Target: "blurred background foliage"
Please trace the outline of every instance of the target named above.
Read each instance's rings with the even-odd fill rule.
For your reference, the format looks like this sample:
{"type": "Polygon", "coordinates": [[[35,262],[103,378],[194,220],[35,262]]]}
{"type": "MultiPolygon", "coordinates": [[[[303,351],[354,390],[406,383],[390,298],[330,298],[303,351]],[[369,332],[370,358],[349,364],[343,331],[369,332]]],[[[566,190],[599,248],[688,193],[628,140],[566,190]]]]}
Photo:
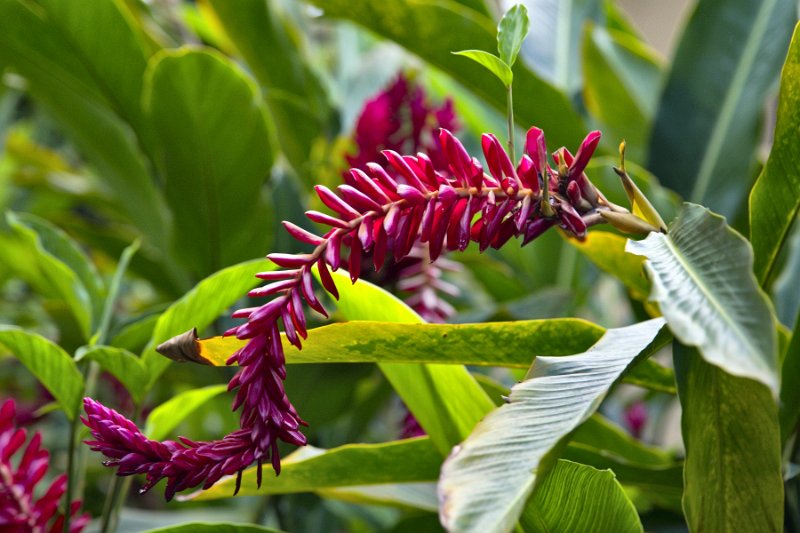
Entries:
{"type": "MultiPolygon", "coordinates": [[[[270,251],[295,252],[297,244],[278,227],[284,219],[312,228],[301,213],[320,206],[308,195],[313,184],[339,185],[346,155],[356,152],[352,131],[365,102],[403,74],[437,104],[451,98],[464,143],[477,155],[482,131],[504,136],[505,91],[476,65],[450,52],[471,48],[493,50],[495,25],[507,3],[486,0],[313,0],[304,3],[287,0],[93,0],[0,0],[0,203],[6,216],[0,222],[0,322],[38,333],[91,364],[80,365],[88,384],[103,369],[95,393],[121,411],[145,417],[170,399],[181,398],[161,412],[178,413],[162,434],[212,438],[237,427],[229,398],[218,385],[231,377],[226,369],[169,364],[152,350],[157,342],[195,326],[213,335],[230,325],[225,315],[255,283],[252,274],[266,267],[255,259],[270,251]],[[121,258],[134,240],[140,245],[121,269],[121,258]],[[91,349],[99,344],[115,348],[114,356],[91,349]]],[[[651,46],[623,7],[613,0],[527,0],[532,30],[514,70],[515,117],[520,138],[531,124],[544,128],[551,151],[563,145],[574,149],[589,129],[603,129],[601,151],[587,173],[613,202],[626,203],[612,167],[620,138],[627,139],[629,170],[668,221],[682,198],[707,205],[747,233],[747,195],[771,142],[775,89],[799,6],[791,0],[706,0],[660,3],[659,9],[684,10],[670,45],[657,36],[661,52],[651,46]]],[[[581,245],[551,232],[524,248],[513,246],[479,255],[474,248],[452,259],[464,266],[445,278],[459,288],[454,323],[576,316],[610,328],[644,317],[648,287],[637,262],[619,263],[624,238],[604,227],[581,245]]],[[[297,494],[246,497],[209,503],[164,503],[157,492],[129,498],[120,529],[133,531],[193,519],[244,519],[293,531],[396,531],[438,529],[436,515],[404,505],[363,505],[358,494],[297,494]]],[[[374,365],[294,365],[286,387],[301,415],[310,422],[309,438],[314,447],[329,448],[352,442],[382,442],[398,438],[405,411],[374,365]]],[[[650,442],[676,448],[674,398],[670,394],[623,389],[607,402],[604,414],[650,442]],[[647,401],[647,424],[631,425],[629,407],[647,401]]],[[[68,422],[50,403],[65,397],[43,387],[12,358],[0,363],[0,391],[21,401],[30,422],[40,425],[62,468],[68,422]]],[[[795,231],[790,250],[780,257],[771,286],[782,323],[793,325],[800,298],[791,281],[800,267],[800,232],[795,231]]],[[[683,523],[673,504],[634,498],[649,530],[683,523]]],[[[99,516],[109,477],[92,455],[84,488],[87,509],[99,516]]],[[[480,378],[488,390],[503,390],[523,374],[495,369],[480,378]]]]}

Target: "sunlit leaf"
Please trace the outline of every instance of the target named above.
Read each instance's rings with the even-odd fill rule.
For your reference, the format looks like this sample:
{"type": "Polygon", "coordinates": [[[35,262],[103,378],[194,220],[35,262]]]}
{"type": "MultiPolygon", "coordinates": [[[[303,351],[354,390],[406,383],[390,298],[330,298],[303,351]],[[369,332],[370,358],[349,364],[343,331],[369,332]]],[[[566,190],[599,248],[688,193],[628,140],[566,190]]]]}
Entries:
{"type": "Polygon", "coordinates": [[[200,388],[192,389],[177,395],[157,407],[148,415],[144,432],[147,437],[153,440],[162,440],[171,436],[170,432],[189,416],[215,397],[227,391],[227,385],[215,385],[200,388]]]}
{"type": "Polygon", "coordinates": [[[436,513],[438,506],[435,482],[426,482],[424,483],[402,483],[379,485],[368,485],[334,488],[317,491],[319,495],[328,498],[332,498],[353,503],[377,505],[387,505],[404,508],[419,509],[436,513]]]}
{"type": "Polygon", "coordinates": [[[680,345],[674,348],[678,388],[682,409],[681,431],[686,451],[684,471],[685,486],[683,505],[688,526],[692,531],[753,531],[776,532],[783,531],[783,513],[784,507],[780,436],[776,404],[768,388],[759,382],[734,376],[706,362],[697,351],[680,345]]]}
{"type": "Polygon", "coordinates": [[[0,343],[24,365],[55,398],[66,415],[71,421],[77,415],[84,388],[84,380],[74,361],[65,351],[55,344],[41,336],[14,326],[0,325],[0,343]]]}
{"type": "Polygon", "coordinates": [[[665,322],[659,318],[622,328],[610,329],[588,352],[568,357],[539,357],[535,361],[528,379],[512,388],[509,404],[494,411],[481,421],[469,437],[444,463],[439,486],[441,505],[440,516],[444,525],[450,530],[483,532],[510,531],[517,522],[539,477],[546,474],[566,437],[594,412],[613,384],[636,357],[654,340],[665,322]]]}
{"type": "Polygon", "coordinates": [[[698,205],[687,204],[670,227],[669,234],[651,233],[644,241],[628,241],[627,251],[647,257],[645,267],[653,283],[651,299],[657,302],[673,333],[684,344],[697,346],[706,360],[731,374],[756,380],[766,385],[777,395],[779,388],[779,374],[774,315],[765,295],[759,288],[752,271],[753,257],[749,243],[726,225],[723,218],[698,205]]]}
{"type": "Polygon", "coordinates": [[[639,532],[643,531],[636,509],[615,477],[611,470],[598,470],[589,466],[559,459],[551,471],[543,480],[534,495],[528,503],[521,518],[525,532],[547,533],[555,531],[591,531],[595,533],[608,533],[639,532]]]}
{"type": "Polygon", "coordinates": [[[280,530],[249,524],[236,524],[228,522],[192,522],[179,525],[147,530],[145,533],[281,533],[280,530]]]}
{"type": "Polygon", "coordinates": [[[456,52],[452,52],[456,55],[462,56],[470,59],[481,65],[491,72],[506,86],[510,86],[513,80],[513,74],[508,64],[493,54],[482,50],[464,50],[456,52]]]}
{"type": "Polygon", "coordinates": [[[143,101],[156,143],[156,163],[164,179],[164,192],[174,219],[173,244],[180,260],[195,276],[207,275],[226,265],[251,257],[255,250],[266,249],[268,234],[262,230],[267,205],[260,193],[273,161],[269,126],[259,92],[253,81],[230,60],[218,53],[204,50],[181,49],[160,52],[151,59],[147,71],[143,101]]]}
{"type": "Polygon", "coordinates": [[[529,23],[528,13],[526,7],[522,4],[516,4],[509,9],[503,16],[498,26],[497,37],[498,47],[497,47],[501,60],[511,68],[515,63],[523,42],[528,33],[529,23]]]}
{"type": "Polygon", "coordinates": [[[749,186],[755,167],[760,125],[764,102],[778,75],[797,16],[797,3],[787,0],[699,0],[679,43],[660,103],[650,140],[649,168],[662,182],[690,201],[706,205],[715,211],[730,217],[736,213],[749,186]]]}
{"type": "Polygon", "coordinates": [[[752,190],[750,197],[750,238],[755,254],[755,274],[763,286],[769,282],[779,254],[800,211],[800,147],[797,141],[797,133],[800,128],[800,24],[795,31],[783,69],[776,124],[772,149],[765,168],[752,190]]]}
{"type": "MultiPolygon", "coordinates": [[[[324,450],[310,446],[305,447],[282,459],[281,476],[273,477],[267,473],[260,490],[257,486],[256,467],[244,470],[239,495],[280,494],[323,490],[328,488],[396,483],[414,483],[435,481],[439,474],[442,458],[428,436],[414,439],[378,444],[350,444],[329,450],[324,450]]],[[[237,481],[233,476],[222,480],[209,489],[183,497],[184,499],[205,500],[231,497],[237,481]]]]}

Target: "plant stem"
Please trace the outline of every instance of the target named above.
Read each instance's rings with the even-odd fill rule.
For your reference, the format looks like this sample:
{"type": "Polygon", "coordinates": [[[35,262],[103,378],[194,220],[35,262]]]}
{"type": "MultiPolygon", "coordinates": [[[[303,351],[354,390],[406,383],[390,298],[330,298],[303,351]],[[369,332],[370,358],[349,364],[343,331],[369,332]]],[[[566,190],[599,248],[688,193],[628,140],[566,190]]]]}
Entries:
{"type": "Polygon", "coordinates": [[[513,164],[516,164],[514,134],[514,124],[513,103],[512,86],[510,83],[507,87],[507,117],[508,149],[511,160],[513,164]]]}
{"type": "Polygon", "coordinates": [[[70,529],[71,515],[70,509],[75,489],[76,482],[74,474],[75,466],[75,456],[77,436],[79,429],[80,417],[76,414],[75,418],[70,423],[68,451],[67,474],[67,485],[65,497],[64,520],[64,533],[69,533],[70,529]]]}

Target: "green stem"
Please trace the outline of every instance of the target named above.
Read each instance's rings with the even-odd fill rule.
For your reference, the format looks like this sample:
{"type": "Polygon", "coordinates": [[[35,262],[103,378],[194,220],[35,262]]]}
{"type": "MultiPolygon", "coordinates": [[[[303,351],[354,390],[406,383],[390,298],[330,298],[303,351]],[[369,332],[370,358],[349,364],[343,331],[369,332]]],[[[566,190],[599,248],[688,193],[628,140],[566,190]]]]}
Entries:
{"type": "Polygon", "coordinates": [[[74,476],[75,462],[75,455],[77,436],[79,429],[80,417],[76,415],[70,424],[68,451],[67,476],[67,487],[65,497],[66,504],[64,510],[64,532],[69,533],[70,529],[71,515],[70,509],[74,494],[76,481],[74,476]]]}
{"type": "Polygon", "coordinates": [[[513,101],[512,86],[510,83],[507,87],[507,122],[508,144],[508,149],[512,164],[516,164],[514,134],[514,124],[513,101]]]}

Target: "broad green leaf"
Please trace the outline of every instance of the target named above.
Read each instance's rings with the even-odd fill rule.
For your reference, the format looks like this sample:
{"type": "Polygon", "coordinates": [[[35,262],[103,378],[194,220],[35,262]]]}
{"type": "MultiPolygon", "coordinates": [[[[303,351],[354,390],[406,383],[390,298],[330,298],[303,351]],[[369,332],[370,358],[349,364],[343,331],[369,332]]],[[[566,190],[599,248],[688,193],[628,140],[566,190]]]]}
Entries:
{"type": "Polygon", "coordinates": [[[626,250],[634,254],[648,257],[645,266],[653,284],[651,299],[657,302],[673,333],[682,343],[698,347],[705,360],[734,375],[757,380],[768,386],[777,397],[780,382],[776,338],[776,321],[766,295],[760,290],[752,272],[753,256],[748,241],[725,224],[725,219],[698,205],[687,204],[670,227],[669,234],[652,233],[643,241],[629,241],[626,250]]]}
{"type": "Polygon", "coordinates": [[[155,349],[161,343],[191,328],[201,331],[207,327],[238,300],[259,283],[255,273],[274,269],[275,265],[266,260],[253,260],[226,268],[204,279],[185,295],[173,304],[159,317],[149,342],[143,353],[142,358],[148,370],[149,377],[148,390],[170,363],[169,359],[158,354],[155,349]]]}
{"type": "MultiPolygon", "coordinates": [[[[106,185],[113,190],[122,212],[158,246],[162,247],[165,222],[163,202],[147,170],[145,162],[129,127],[115,113],[112,103],[115,96],[113,92],[104,92],[106,86],[91,73],[94,58],[86,57],[82,49],[68,39],[63,30],[43,9],[34,10],[21,0],[3,0],[0,4],[0,20],[4,21],[3,30],[0,34],[0,61],[5,61],[28,82],[27,89],[37,102],[41,103],[70,136],[106,185]]],[[[117,31],[117,22],[107,26],[103,25],[87,27],[87,32],[92,34],[109,49],[106,43],[126,40],[125,35],[111,35],[117,31]]],[[[112,13],[107,1],[90,3],[91,7],[82,3],[66,2],[65,9],[98,9],[104,12],[103,18],[121,20],[112,13]]],[[[108,69],[127,68],[127,64],[117,55],[103,52],[102,58],[116,57],[116,66],[107,64],[108,69]]]]}
{"type": "Polygon", "coordinates": [[[141,359],[132,353],[124,349],[110,346],[94,346],[79,350],[76,356],[76,361],[88,360],[97,362],[102,369],[110,373],[122,383],[137,405],[141,403],[147,391],[146,386],[148,379],[147,369],[141,359]]]}
{"type": "Polygon", "coordinates": [[[683,502],[684,511],[690,530],[712,532],[741,531],[783,532],[783,513],[784,507],[780,436],[776,404],[768,388],[755,381],[733,376],[703,360],[696,350],[676,345],[674,356],[682,414],[681,426],[686,452],[684,471],[685,487],[683,502]]]}
{"type": "Polygon", "coordinates": [[[523,4],[516,4],[507,11],[502,18],[498,26],[497,35],[498,51],[503,62],[511,68],[515,63],[523,42],[529,31],[529,21],[527,9],[523,4]]]}
{"type": "Polygon", "coordinates": [[[595,414],[584,422],[575,432],[571,439],[570,444],[589,446],[634,463],[643,465],[662,466],[673,464],[674,460],[669,454],[659,449],[647,446],[601,415],[595,414]]]}
{"type": "Polygon", "coordinates": [[[682,36],[664,89],[650,140],[649,168],[663,183],[690,201],[703,204],[729,217],[735,214],[750,184],[759,137],[759,128],[765,99],[774,83],[785,55],[797,14],[796,2],[789,0],[699,0],[682,36]]]}
{"type": "Polygon", "coordinates": [[[567,357],[538,357],[534,363],[528,379],[513,387],[508,404],[492,412],[480,422],[470,436],[444,463],[439,484],[442,522],[448,530],[485,532],[510,531],[516,523],[539,478],[546,474],[570,433],[594,413],[611,387],[637,356],[650,345],[664,325],[664,319],[658,318],[623,328],[611,329],[587,352],[567,357]]]}
{"type": "Polygon", "coordinates": [[[570,94],[576,94],[581,89],[581,52],[580,48],[581,36],[588,21],[599,24],[603,22],[602,0],[525,0],[533,25],[533,30],[522,47],[522,57],[546,80],[570,94]]]}
{"type": "Polygon", "coordinates": [[[387,505],[405,508],[419,509],[436,513],[438,506],[435,481],[424,483],[403,483],[379,485],[368,485],[334,488],[317,491],[320,496],[356,503],[378,505],[387,505]]]}
{"type": "Polygon", "coordinates": [[[626,238],[618,234],[604,231],[590,231],[583,242],[572,239],[566,240],[581,252],[602,270],[620,280],[630,293],[633,298],[640,301],[646,300],[650,292],[650,283],[644,274],[642,267],[644,262],[642,258],[626,253],[625,248],[626,238]]]}
{"type": "Polygon", "coordinates": [[[470,59],[481,65],[491,72],[507,87],[511,85],[513,81],[513,74],[508,64],[493,54],[482,50],[464,50],[456,52],[452,52],[456,55],[462,56],[470,59]]]}
{"type": "Polygon", "coordinates": [[[781,434],[781,442],[785,443],[795,430],[800,418],[800,387],[797,386],[796,377],[800,375],[800,315],[798,315],[790,342],[783,360],[782,369],[782,376],[787,377],[783,381],[780,393],[779,411],[781,434]]]}
{"type": "Polygon", "coordinates": [[[170,436],[170,432],[182,422],[187,417],[200,408],[210,400],[227,391],[227,385],[215,385],[189,390],[179,394],[154,409],[147,417],[144,433],[149,439],[160,441],[170,436]]]}
{"type": "Polygon", "coordinates": [[[559,459],[551,472],[544,479],[525,509],[521,520],[525,532],[546,533],[557,531],[590,531],[594,533],[604,533],[643,532],[637,511],[611,470],[598,470],[589,466],[559,459]]]}
{"type": "MultiPolygon", "coordinates": [[[[260,495],[318,491],[330,488],[393,483],[414,483],[435,481],[439,474],[442,457],[428,436],[413,439],[377,444],[350,444],[329,450],[307,446],[282,459],[281,475],[271,479],[267,476],[259,490],[257,486],[257,467],[244,470],[239,495],[260,495]]],[[[210,489],[187,495],[184,499],[203,500],[226,498],[232,496],[236,483],[235,476],[221,480],[210,489]]]]}
{"type": "MultiPolygon", "coordinates": [[[[460,365],[420,365],[379,363],[379,367],[441,453],[445,456],[456,445],[468,436],[477,422],[494,408],[494,404],[466,368],[460,365]]],[[[347,273],[340,270],[332,274],[341,295],[336,307],[349,320],[376,319],[390,322],[423,323],[422,319],[404,303],[386,291],[362,280],[352,285],[347,273]]]]}
{"type": "Polygon", "coordinates": [[[22,271],[18,273],[21,277],[28,279],[32,278],[32,284],[37,285],[43,282],[49,287],[46,296],[62,299],[67,305],[81,329],[82,338],[88,339],[92,329],[99,319],[100,307],[102,303],[102,288],[99,282],[99,275],[93,265],[72,240],[62,231],[43,219],[27,214],[8,212],[6,218],[9,224],[34,255],[34,259],[32,263],[33,271],[22,271]]]}
{"type": "Polygon", "coordinates": [[[297,29],[277,11],[274,3],[257,0],[247,0],[234,3],[218,0],[206,0],[228,38],[253,71],[254,76],[269,95],[267,102],[279,132],[278,139],[284,152],[298,173],[309,171],[307,164],[314,139],[323,134],[331,112],[329,102],[318,77],[308,64],[302,49],[297,29]],[[303,115],[302,121],[297,119],[297,112],[303,115]]]}
{"type": "Polygon", "coordinates": [[[60,347],[43,337],[14,326],[0,325],[0,343],[26,367],[54,397],[68,418],[72,421],[77,415],[84,389],[84,380],[73,359],[60,347]]]}
{"type": "Polygon", "coordinates": [[[192,522],[179,525],[147,530],[145,533],[281,533],[280,530],[249,524],[236,524],[228,522],[192,522]]]}
{"type": "MultiPolygon", "coordinates": [[[[333,324],[311,329],[301,351],[294,348],[284,337],[283,341],[287,363],[352,363],[359,362],[382,363],[445,363],[484,366],[503,366],[528,368],[536,356],[545,355],[550,356],[567,355],[585,350],[603,335],[603,328],[579,319],[552,319],[511,322],[499,322],[480,324],[407,324],[387,322],[356,321],[333,324]]],[[[197,341],[199,356],[217,366],[222,366],[231,354],[246,342],[232,337],[214,337],[197,341]]]]}
{"type": "Polygon", "coordinates": [[[797,132],[800,127],[800,24],[795,31],[783,69],[774,138],[772,150],[765,166],[750,194],[750,238],[755,254],[755,274],[763,286],[769,283],[779,254],[800,211],[800,148],[797,142],[797,132]]]}
{"type": "Polygon", "coordinates": [[[661,79],[659,60],[646,45],[631,35],[597,26],[587,25],[583,39],[582,50],[582,70],[584,78],[583,95],[588,111],[602,123],[607,146],[614,147],[623,139],[627,140],[629,157],[634,161],[644,162],[647,148],[647,138],[655,111],[661,79]]]}
{"type": "Polygon", "coordinates": [[[259,229],[265,206],[261,192],[272,162],[269,127],[257,87],[237,66],[221,54],[207,50],[180,49],[160,52],[150,60],[145,80],[144,103],[156,145],[156,163],[164,179],[164,191],[174,219],[173,246],[188,269],[197,275],[207,275],[223,266],[242,260],[265,248],[268,235],[259,229]]]}
{"type": "Polygon", "coordinates": [[[675,377],[673,370],[662,365],[651,359],[647,359],[636,364],[624,377],[623,382],[639,386],[655,391],[671,394],[676,394],[675,377]]]}
{"type": "MultiPolygon", "coordinates": [[[[505,114],[506,90],[497,84],[487,83],[484,68],[452,55],[451,51],[471,49],[492,50],[496,45],[496,27],[492,20],[451,0],[397,0],[390,2],[382,0],[312,0],[326,15],[350,20],[382,36],[392,40],[446,73],[505,114]]],[[[578,146],[584,134],[581,119],[565,95],[540,78],[521,64],[517,64],[514,71],[515,117],[518,124],[525,128],[535,124],[547,132],[548,139],[556,146],[578,146]],[[536,95],[530,98],[518,95],[536,95]]]]}

